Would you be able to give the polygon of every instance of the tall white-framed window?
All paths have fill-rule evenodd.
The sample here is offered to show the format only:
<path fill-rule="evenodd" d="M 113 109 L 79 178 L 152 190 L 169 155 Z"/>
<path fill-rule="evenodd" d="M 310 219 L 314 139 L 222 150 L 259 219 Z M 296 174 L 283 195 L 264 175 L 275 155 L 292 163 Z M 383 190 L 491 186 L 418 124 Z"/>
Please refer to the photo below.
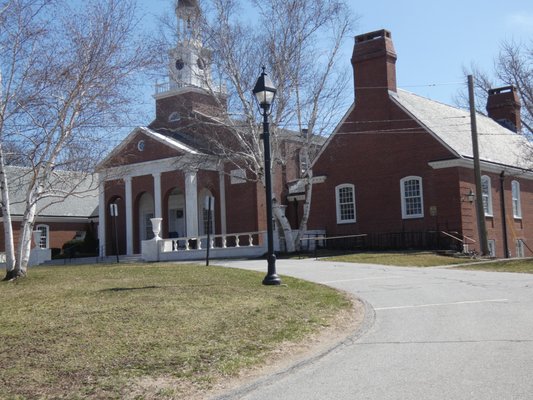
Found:
<path fill-rule="evenodd" d="M 520 197 L 520 185 L 518 181 L 514 180 L 513 180 L 511 184 L 512 190 L 512 197 L 513 217 L 516 218 L 522 218 L 521 204 Z"/>
<path fill-rule="evenodd" d="M 337 223 L 340 224 L 348 223 L 352 223 L 356 222 L 355 192 L 354 185 L 352 184 L 342 184 L 337 186 L 335 190 L 336 198 L 336 209 Z"/>
<path fill-rule="evenodd" d="M 516 242 L 516 252 L 515 256 L 521 258 L 525 257 L 524 247 L 524 243 L 522 239 L 517 239 Z"/>
<path fill-rule="evenodd" d="M 485 216 L 493 216 L 492 198 L 491 181 L 490 177 L 486 175 L 481 177 L 482 195 L 484 212 Z"/>
<path fill-rule="evenodd" d="M 405 219 L 416 218 L 420 218 L 424 217 L 423 204 L 423 195 L 422 178 L 418 176 L 409 176 L 401 179 L 400 181 L 402 218 Z"/>
<path fill-rule="evenodd" d="M 493 239 L 489 239 L 487 243 L 488 243 L 489 256 L 492 257 L 496 257 L 496 241 Z"/>
<path fill-rule="evenodd" d="M 40 231 L 41 233 L 39 247 L 43 249 L 45 249 L 49 248 L 49 226 L 47 225 L 41 224 L 36 226 L 36 230 Z"/>

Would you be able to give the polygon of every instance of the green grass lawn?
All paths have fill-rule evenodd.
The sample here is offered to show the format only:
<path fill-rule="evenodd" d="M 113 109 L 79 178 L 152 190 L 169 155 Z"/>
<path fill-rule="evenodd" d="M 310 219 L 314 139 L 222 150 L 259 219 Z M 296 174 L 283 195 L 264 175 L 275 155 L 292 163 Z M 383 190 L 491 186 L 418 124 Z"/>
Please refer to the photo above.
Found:
<path fill-rule="evenodd" d="M 421 267 L 426 267 L 467 263 L 471 262 L 474 260 L 457 258 L 435 254 L 430 252 L 417 252 L 408 251 L 404 252 L 367 252 L 347 254 L 323 258 L 328 261 L 335 261 L 359 263 L 365 263 L 396 266 Z"/>
<path fill-rule="evenodd" d="M 461 269 L 478 270 L 500 272 L 508 272 L 529 273 L 533 273 L 533 259 L 524 259 L 522 260 L 501 260 L 484 263 L 469 264 L 469 265 L 457 267 Z"/>
<path fill-rule="evenodd" d="M 510 272 L 533 273 L 533 259 L 513 260 L 501 260 L 484 262 L 479 260 L 467 258 L 457 258 L 435 254 L 430 252 L 415 252 L 366 252 L 340 255 L 336 256 L 321 258 L 322 260 L 386 265 L 395 266 L 418 267 L 447 266 L 450 265 L 463 264 L 455 268 L 461 269 L 480 270 L 500 272 Z"/>
<path fill-rule="evenodd" d="M 343 295 L 329 288 L 286 277 L 281 287 L 267 287 L 260 285 L 264 273 L 188 264 L 167 264 L 127 265 L 123 264 L 57 267 L 41 267 L 30 270 L 28 277 L 17 281 L 0 283 L 0 324 L 2 336 L 0 343 L 0 399 L 59 399 L 188 398 L 192 393 L 208 389 L 218 381 L 231 376 L 246 367 L 259 364 L 285 341 L 297 341 L 329 324 L 338 312 L 351 308 L 351 302 Z"/>

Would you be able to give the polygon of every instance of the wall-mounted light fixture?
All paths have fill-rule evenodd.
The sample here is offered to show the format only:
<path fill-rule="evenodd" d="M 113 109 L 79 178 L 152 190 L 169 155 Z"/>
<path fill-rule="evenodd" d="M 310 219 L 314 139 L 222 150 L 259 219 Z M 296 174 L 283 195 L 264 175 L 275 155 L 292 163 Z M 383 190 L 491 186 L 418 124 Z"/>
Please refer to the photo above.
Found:
<path fill-rule="evenodd" d="M 475 200 L 475 194 L 472 190 L 471 187 L 469 191 L 465 196 L 467 202 L 468 201 L 471 205 Z"/>

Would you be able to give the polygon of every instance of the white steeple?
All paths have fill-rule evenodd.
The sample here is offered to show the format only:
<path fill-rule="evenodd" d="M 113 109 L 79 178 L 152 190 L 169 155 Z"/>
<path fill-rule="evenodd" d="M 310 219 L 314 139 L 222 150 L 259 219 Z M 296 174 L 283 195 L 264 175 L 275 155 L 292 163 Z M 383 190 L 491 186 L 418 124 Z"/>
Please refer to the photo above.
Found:
<path fill-rule="evenodd" d="M 191 89 L 196 90 L 200 89 L 207 90 L 211 85 L 211 51 L 203 47 L 201 31 L 201 11 L 199 6 L 197 0 L 176 0 L 175 12 L 177 19 L 177 46 L 169 51 L 168 78 L 168 83 L 160 85 L 156 85 L 156 98 L 164 97 Z"/>

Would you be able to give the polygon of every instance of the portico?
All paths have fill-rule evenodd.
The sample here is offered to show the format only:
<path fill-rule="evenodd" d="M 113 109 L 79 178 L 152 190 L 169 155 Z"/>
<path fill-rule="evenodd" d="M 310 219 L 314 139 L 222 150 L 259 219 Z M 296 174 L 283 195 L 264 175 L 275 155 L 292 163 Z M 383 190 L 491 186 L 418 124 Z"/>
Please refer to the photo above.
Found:
<path fill-rule="evenodd" d="M 116 222 L 119 238 L 119 254 L 133 255 L 139 253 L 141 241 L 151 239 L 152 235 L 150 218 L 162 218 L 162 237 L 167 238 L 187 236 L 192 237 L 207 233 L 204 220 L 207 216 L 203 200 L 209 195 L 215 200 L 211 211 L 211 218 L 215 223 L 211 226 L 213 233 L 225 234 L 226 225 L 225 210 L 221 205 L 225 205 L 225 176 L 219 164 L 212 160 L 194 160 L 195 156 L 189 154 L 157 160 L 153 160 L 102 169 L 100 173 L 99 219 L 99 237 L 106 239 L 100 243 L 100 256 L 114 255 L 114 245 L 112 224 Z M 141 135 L 148 144 L 157 145 L 148 139 L 149 129 L 142 132 L 136 132 L 134 136 Z M 112 216 L 110 212 L 110 204 L 117 204 L 118 216 Z"/>

